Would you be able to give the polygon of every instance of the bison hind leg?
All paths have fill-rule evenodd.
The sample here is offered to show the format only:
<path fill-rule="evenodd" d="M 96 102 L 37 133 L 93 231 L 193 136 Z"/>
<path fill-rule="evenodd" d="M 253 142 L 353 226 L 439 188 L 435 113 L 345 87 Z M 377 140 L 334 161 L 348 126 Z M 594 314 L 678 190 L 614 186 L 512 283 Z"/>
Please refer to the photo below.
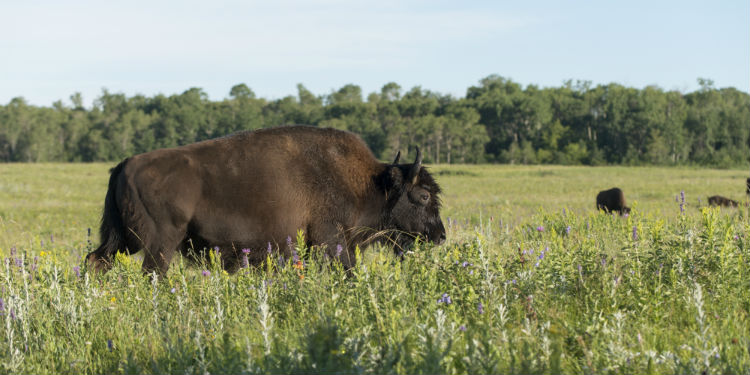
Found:
<path fill-rule="evenodd" d="M 160 277 L 165 277 L 171 262 L 174 255 L 184 242 L 186 233 L 183 228 L 171 228 L 165 230 L 157 231 L 158 235 L 148 236 L 151 240 L 144 244 L 144 258 L 142 266 L 142 270 L 144 274 L 151 274 L 155 271 Z"/>

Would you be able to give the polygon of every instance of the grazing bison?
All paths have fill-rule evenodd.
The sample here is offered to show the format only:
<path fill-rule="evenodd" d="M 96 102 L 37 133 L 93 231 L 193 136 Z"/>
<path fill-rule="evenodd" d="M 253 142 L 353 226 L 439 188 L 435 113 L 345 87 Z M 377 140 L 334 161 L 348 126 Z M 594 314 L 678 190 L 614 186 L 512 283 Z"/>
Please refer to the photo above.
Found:
<path fill-rule="evenodd" d="M 740 206 L 739 205 L 737 201 L 722 196 L 716 195 L 708 198 L 708 202 L 710 206 L 736 207 Z"/>
<path fill-rule="evenodd" d="M 114 254 L 119 250 L 129 254 L 144 250 L 143 272 L 165 274 L 176 251 L 191 258 L 208 248 L 218 247 L 226 270 L 233 273 L 240 267 L 241 249 L 249 249 L 249 264 L 261 264 L 272 246 L 288 256 L 287 238 L 304 229 L 307 246 L 315 246 L 340 259 L 347 268 L 353 265 L 355 247 L 378 241 L 387 241 L 399 247 L 409 246 L 416 237 L 439 244 L 445 240 L 446 232 L 440 217 L 439 185 L 422 165 L 422 156 L 418 148 L 415 163 L 398 164 L 400 152 L 392 164 L 380 163 L 360 138 L 349 132 L 305 126 L 288 126 L 240 133 L 176 148 L 158 150 L 130 157 L 112 169 L 100 229 L 101 245 L 87 256 L 87 265 L 95 270 L 106 272 L 111 267 Z"/>
<path fill-rule="evenodd" d="M 598 193 L 596 199 L 596 206 L 598 210 L 603 210 L 608 213 L 613 212 L 617 212 L 621 215 L 630 213 L 630 208 L 626 206 L 626 202 L 622 190 L 616 187 L 606 190 L 605 190 Z"/>
<path fill-rule="evenodd" d="M 746 181 L 746 194 L 750 195 L 750 179 L 749 177 Z"/>

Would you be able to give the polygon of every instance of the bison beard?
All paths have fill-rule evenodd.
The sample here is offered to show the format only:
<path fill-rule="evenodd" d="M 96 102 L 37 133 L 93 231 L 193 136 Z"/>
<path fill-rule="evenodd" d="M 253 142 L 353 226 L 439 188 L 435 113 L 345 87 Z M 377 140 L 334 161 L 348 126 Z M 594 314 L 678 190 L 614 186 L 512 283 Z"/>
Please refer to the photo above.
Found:
<path fill-rule="evenodd" d="M 118 250 L 130 254 L 144 249 L 143 272 L 165 274 L 175 252 L 194 258 L 207 248 L 219 247 L 224 270 L 235 272 L 244 256 L 239 249 L 250 249 L 249 264 L 258 264 L 266 259 L 268 246 L 272 246 L 288 256 L 291 251 L 285 244 L 300 229 L 305 231 L 306 245 L 322 249 L 331 257 L 337 256 L 347 268 L 353 265 L 355 246 L 363 247 L 377 241 L 394 243 L 398 252 L 418 237 L 439 244 L 445 240 L 445 230 L 440 217 L 439 186 L 423 166 L 419 149 L 414 163 L 399 164 L 399 155 L 392 164 L 379 163 L 360 137 L 348 132 L 305 126 L 289 126 L 241 133 L 176 148 L 156 150 L 126 159 L 112 169 L 100 229 L 101 245 L 87 256 L 87 265 L 95 270 L 105 272 L 111 268 L 114 255 Z M 346 251 L 336 251 L 339 244 Z"/>

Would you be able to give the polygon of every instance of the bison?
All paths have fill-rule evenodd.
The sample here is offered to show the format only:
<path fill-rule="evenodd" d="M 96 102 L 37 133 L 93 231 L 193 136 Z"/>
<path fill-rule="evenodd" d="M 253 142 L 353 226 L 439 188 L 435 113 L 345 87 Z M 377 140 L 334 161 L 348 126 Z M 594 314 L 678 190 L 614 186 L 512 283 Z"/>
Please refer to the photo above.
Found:
<path fill-rule="evenodd" d="M 617 212 L 621 215 L 630 213 L 631 209 L 626 206 L 626 202 L 622 190 L 616 187 L 607 190 L 601 191 L 597 194 L 596 201 L 596 206 L 598 210 L 603 210 L 608 213 L 613 212 Z"/>
<path fill-rule="evenodd" d="M 231 273 L 240 268 L 244 248 L 250 264 L 261 264 L 273 247 L 289 257 L 291 249 L 283 245 L 300 230 L 304 231 L 306 244 L 339 259 L 347 269 L 353 265 L 355 246 L 363 247 L 374 242 L 390 242 L 400 249 L 408 246 L 418 238 L 437 244 L 444 243 L 446 232 L 440 217 L 440 187 L 422 164 L 422 155 L 417 147 L 414 163 L 399 164 L 400 151 L 391 165 L 379 162 L 361 138 L 352 133 L 335 129 L 298 125 L 244 132 L 175 148 L 157 150 L 127 158 L 112 169 L 104 204 L 100 230 L 101 245 L 86 257 L 86 264 L 95 271 L 106 272 L 111 268 L 113 257 L 117 251 L 129 254 L 144 250 L 143 273 L 166 274 L 173 256 L 178 252 L 195 261 L 207 249 L 218 248 L 224 269 Z"/>
<path fill-rule="evenodd" d="M 746 194 L 749 195 L 750 195 L 750 178 L 747 178 L 746 181 Z"/>
<path fill-rule="evenodd" d="M 715 195 L 708 198 L 708 202 L 710 206 L 736 207 L 738 207 L 739 206 L 738 202 L 729 198 L 717 195 Z"/>

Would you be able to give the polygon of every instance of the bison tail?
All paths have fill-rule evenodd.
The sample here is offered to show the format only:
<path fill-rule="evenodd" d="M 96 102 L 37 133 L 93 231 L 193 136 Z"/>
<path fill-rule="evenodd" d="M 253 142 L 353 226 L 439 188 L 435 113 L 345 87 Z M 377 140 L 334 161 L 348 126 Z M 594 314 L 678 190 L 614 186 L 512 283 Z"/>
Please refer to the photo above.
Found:
<path fill-rule="evenodd" d="M 128 160 L 127 158 L 110 170 L 111 174 L 105 199 L 102 219 L 100 229 L 100 246 L 94 251 L 88 254 L 86 259 L 89 267 L 97 271 L 106 272 L 111 268 L 114 256 L 118 250 L 125 251 L 126 246 L 125 237 L 126 234 L 121 213 L 116 200 L 118 180 L 122 171 Z"/>

